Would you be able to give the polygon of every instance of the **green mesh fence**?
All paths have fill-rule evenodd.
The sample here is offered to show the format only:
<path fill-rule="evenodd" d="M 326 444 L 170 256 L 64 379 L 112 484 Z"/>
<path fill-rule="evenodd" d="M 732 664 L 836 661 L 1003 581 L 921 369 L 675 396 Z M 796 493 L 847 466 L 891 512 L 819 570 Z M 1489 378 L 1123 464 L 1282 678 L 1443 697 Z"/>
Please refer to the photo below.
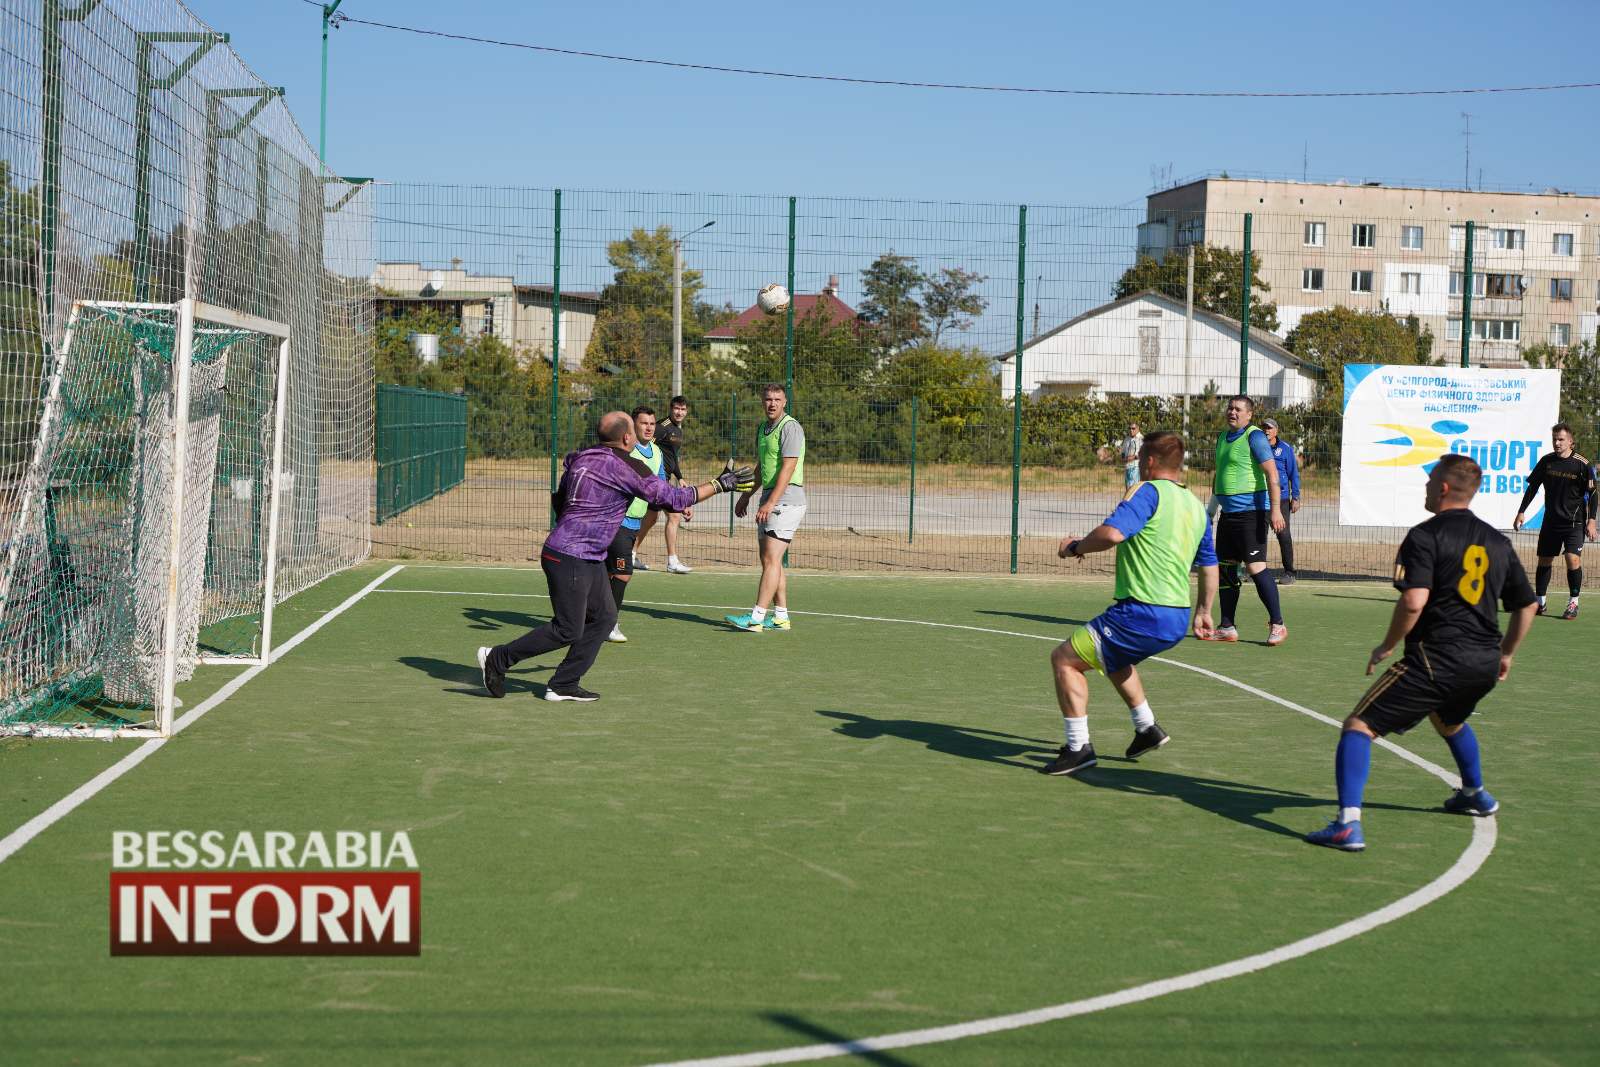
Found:
<path fill-rule="evenodd" d="M 1192 488 L 1205 497 L 1224 398 L 1240 389 L 1256 398 L 1300 455 L 1302 494 L 1290 526 L 1301 574 L 1372 577 L 1388 573 L 1399 531 L 1338 523 L 1342 366 L 1348 362 L 1564 367 L 1563 415 L 1581 423 L 1580 448 L 1593 446 L 1599 406 L 1594 348 L 1600 265 L 1584 214 L 1595 200 L 1217 179 L 1155 193 L 1141 209 L 908 202 L 830 198 L 391 185 L 378 189 L 379 378 L 464 393 L 470 414 L 466 479 L 376 536 L 378 552 L 490 559 L 527 559 L 547 529 L 547 492 L 561 453 L 582 443 L 600 412 L 687 397 L 685 472 L 707 478 L 729 453 L 751 459 L 762 383 L 785 384 L 808 438 L 808 517 L 790 555 L 792 565 L 836 569 L 1062 572 L 1055 544 L 1100 522 L 1124 492 L 1120 445 L 1130 422 L 1188 434 Z M 729 505 L 718 500 L 684 526 L 686 559 L 746 565 L 754 552 L 749 522 L 704 521 Z M 794 293 L 791 315 L 762 315 L 754 298 L 770 282 Z M 408 336 L 439 336 L 439 360 L 424 364 Z"/>
<path fill-rule="evenodd" d="M 391 385 L 378 385 L 375 406 L 375 452 L 377 481 L 375 521 L 380 524 L 461 484 L 465 477 L 468 448 L 467 402 L 465 396 Z"/>

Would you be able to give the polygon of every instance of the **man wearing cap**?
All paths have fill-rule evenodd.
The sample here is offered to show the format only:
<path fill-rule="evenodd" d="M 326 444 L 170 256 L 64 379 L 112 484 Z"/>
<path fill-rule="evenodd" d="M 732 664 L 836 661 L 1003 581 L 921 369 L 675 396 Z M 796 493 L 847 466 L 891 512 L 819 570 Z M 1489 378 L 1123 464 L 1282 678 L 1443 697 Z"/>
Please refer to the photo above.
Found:
<path fill-rule="evenodd" d="M 1283 529 L 1275 531 L 1283 569 L 1277 580 L 1279 585 L 1295 584 L 1296 574 L 1291 528 L 1291 515 L 1299 510 L 1301 487 L 1296 453 L 1293 443 L 1280 439 L 1279 424 L 1274 418 L 1267 418 L 1261 422 L 1277 469 L 1280 498 L 1280 510 L 1283 521 Z"/>

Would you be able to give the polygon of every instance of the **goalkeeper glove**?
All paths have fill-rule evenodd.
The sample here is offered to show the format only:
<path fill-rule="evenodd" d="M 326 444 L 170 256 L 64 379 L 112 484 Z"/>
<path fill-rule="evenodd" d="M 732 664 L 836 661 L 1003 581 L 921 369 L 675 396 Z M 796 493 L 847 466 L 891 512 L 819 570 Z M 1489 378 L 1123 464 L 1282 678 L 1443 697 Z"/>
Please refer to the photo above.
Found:
<path fill-rule="evenodd" d="M 735 468 L 731 456 L 726 462 L 723 470 L 713 482 L 720 492 L 733 492 L 748 493 L 753 491 L 756 485 L 753 467 L 745 466 Z"/>

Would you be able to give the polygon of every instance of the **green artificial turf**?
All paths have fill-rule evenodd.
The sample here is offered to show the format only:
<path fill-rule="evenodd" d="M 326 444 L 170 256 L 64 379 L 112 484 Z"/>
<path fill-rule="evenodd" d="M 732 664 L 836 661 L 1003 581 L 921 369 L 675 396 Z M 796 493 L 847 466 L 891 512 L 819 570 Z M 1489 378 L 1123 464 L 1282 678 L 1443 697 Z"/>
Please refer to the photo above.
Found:
<path fill-rule="evenodd" d="M 1092 681 L 1090 720 L 1102 765 L 1073 780 L 1032 772 L 1062 741 L 1046 660 L 1052 643 L 1105 605 L 1109 582 L 794 577 L 795 610 L 931 621 L 1037 637 L 797 614 L 793 633 L 742 634 L 720 625 L 723 611 L 748 609 L 754 575 L 639 576 L 622 620 L 629 644 L 606 646 L 585 684 L 605 694 L 594 706 L 537 700 L 555 660 L 519 664 L 499 702 L 481 693 L 473 653 L 545 618 L 538 571 L 409 566 L 109 788 L 0 865 L 0 949 L 9 1009 L 0 1014 L 0 1056 L 7 1063 L 633 1063 L 756 1050 L 935 1026 L 1085 998 L 1261 952 L 1374 910 L 1441 876 L 1470 843 L 1473 823 L 1435 810 L 1449 788 L 1388 752 L 1375 751 L 1362 856 L 1311 848 L 1297 839 L 1333 814 L 1333 727 L 1169 664 L 1144 669 L 1151 701 L 1174 742 L 1138 764 L 1118 759 L 1130 733 L 1126 712 L 1104 680 Z M 1469 883 L 1423 910 L 1328 950 L 1203 988 L 1020 1031 L 874 1054 L 876 1064 L 1235 1063 L 1594 1062 L 1596 989 L 1594 700 L 1573 665 L 1596 646 L 1591 624 L 1539 620 L 1513 675 L 1476 718 L 1489 786 L 1503 801 L 1497 850 Z M 106 923 L 111 831 L 117 830 L 409 830 L 422 868 L 424 949 L 420 958 L 109 958 Z M 1364 689 L 1365 654 L 1381 635 L 1393 596 L 1383 586 L 1304 583 L 1284 592 L 1291 639 L 1281 648 L 1184 644 L 1170 653 L 1340 719 Z M 41 741 L 0 746 L 0 833 L 7 832 L 132 749 L 129 743 Z M 370 564 L 295 598 L 278 617 L 291 633 L 384 571 Z M 1448 750 L 1426 727 L 1402 743 L 1447 768 Z M 190 706 L 235 673 L 215 669 L 184 689 Z M 1248 595 L 1240 615 L 1246 638 L 1264 637 L 1265 616 Z"/>

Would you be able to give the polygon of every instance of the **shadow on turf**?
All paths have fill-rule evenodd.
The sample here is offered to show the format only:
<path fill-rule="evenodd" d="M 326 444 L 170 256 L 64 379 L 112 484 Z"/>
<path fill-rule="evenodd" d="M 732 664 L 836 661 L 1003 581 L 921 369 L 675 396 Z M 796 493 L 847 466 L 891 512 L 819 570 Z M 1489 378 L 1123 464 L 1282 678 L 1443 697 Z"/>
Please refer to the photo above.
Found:
<path fill-rule="evenodd" d="M 499 610 L 487 608 L 470 607 L 463 610 L 463 614 L 471 628 L 479 630 L 494 630 L 509 628 L 519 631 L 531 630 L 542 624 L 544 619 L 520 612 Z"/>
<path fill-rule="evenodd" d="M 980 609 L 977 614 L 1008 617 L 1054 626 L 1076 626 L 1085 624 L 1087 620 L 1076 618 L 1022 612 Z"/>
<path fill-rule="evenodd" d="M 979 728 L 951 726 L 945 724 L 905 719 L 880 719 L 848 712 L 818 709 L 818 715 L 842 721 L 833 731 L 857 739 L 869 740 L 890 736 L 923 744 L 929 749 L 939 753 L 1026 769 L 1036 769 L 1033 765 L 1016 758 L 1042 753 L 1055 754 L 1057 746 L 1043 740 Z"/>
<path fill-rule="evenodd" d="M 484 690 L 481 675 L 476 662 L 463 663 L 421 656 L 401 656 L 398 662 L 440 681 L 454 683 L 462 688 L 445 689 L 444 692 L 488 698 L 489 694 Z M 554 664 L 530 664 L 515 669 L 505 679 L 507 693 L 528 692 L 542 696 L 545 687 L 515 678 L 516 673 L 554 669 Z"/>
<path fill-rule="evenodd" d="M 780 1012 L 764 1012 L 761 1017 L 786 1029 L 810 1039 L 825 1043 L 848 1045 L 853 1039 L 848 1035 L 826 1028 L 794 1015 Z M 851 1060 L 879 1065 L 879 1067 L 914 1067 L 912 1062 L 882 1051 L 851 1048 Z"/>

